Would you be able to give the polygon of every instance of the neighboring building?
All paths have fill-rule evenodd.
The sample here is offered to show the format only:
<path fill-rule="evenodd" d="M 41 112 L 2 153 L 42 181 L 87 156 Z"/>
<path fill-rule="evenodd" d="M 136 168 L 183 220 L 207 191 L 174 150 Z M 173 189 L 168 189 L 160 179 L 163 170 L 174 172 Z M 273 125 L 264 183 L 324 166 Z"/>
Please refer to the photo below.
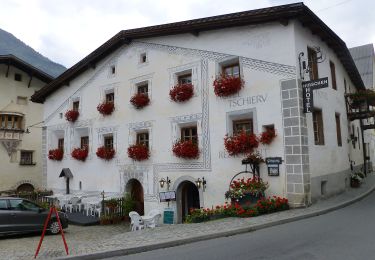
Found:
<path fill-rule="evenodd" d="M 277 136 L 271 145 L 258 147 L 264 157 L 279 157 L 283 158 L 279 176 L 268 176 L 267 166 L 263 163 L 260 168 L 261 177 L 270 183 L 266 194 L 287 197 L 293 207 L 305 206 L 317 199 L 344 191 L 349 184 L 350 160 L 360 169 L 363 165 L 362 145 L 353 139 L 353 146 L 347 142 L 351 129 L 360 135 L 358 119 L 349 124 L 346 116 L 345 89 L 355 91 L 365 87 L 344 42 L 302 3 L 293 4 L 130 30 L 120 32 L 56 79 L 32 96 L 32 101 L 44 103 L 44 158 L 47 158 L 47 151 L 59 147 L 65 150 L 62 161 L 47 160 L 44 170 L 48 188 L 61 192 L 66 190 L 67 180 L 59 176 L 63 168 L 69 168 L 71 172 L 69 182 L 71 191 L 86 191 L 137 192 L 139 201 L 143 202 L 146 210 L 166 207 L 166 203 L 159 202 L 159 192 L 167 189 L 159 185 L 160 179 L 171 180 L 170 190 L 176 191 L 177 201 L 169 203 L 176 211 L 175 221 L 180 223 L 191 207 L 211 207 L 224 202 L 224 195 L 233 176 L 245 168 L 241 163 L 242 157 L 231 157 L 225 150 L 223 140 L 226 135 L 242 129 L 259 134 L 269 126 L 276 128 Z M 213 90 L 213 81 L 222 73 L 243 77 L 245 84 L 239 93 L 225 98 L 217 97 Z M 314 91 L 314 113 L 303 113 L 301 81 L 328 77 L 329 87 Z M 189 160 L 177 158 L 172 152 L 173 143 L 180 138 L 197 142 L 201 152 L 199 158 Z M 176 83 L 191 82 L 194 86 L 194 96 L 185 103 L 177 103 L 170 100 L 169 91 Z M 140 162 L 130 160 L 127 155 L 128 146 L 137 143 L 148 143 L 151 154 L 150 159 Z M 143 109 L 136 109 L 128 102 L 136 92 L 147 92 L 151 103 Z M 106 161 L 96 157 L 97 148 L 103 145 L 115 148 L 116 154 L 114 160 Z M 97 105 L 106 100 L 115 103 L 115 110 L 109 117 L 98 114 Z M 89 154 L 85 162 L 73 159 L 70 154 L 74 148 L 88 146 Z M 79 110 L 80 115 L 75 123 L 67 122 L 64 117 L 65 112 L 71 109 Z M 204 178 L 207 187 L 198 189 L 195 182 Z"/>
<path fill-rule="evenodd" d="M 0 174 L 0 194 L 4 191 L 14 190 L 23 191 L 29 191 L 35 188 L 42 188 L 42 158 L 41 153 L 42 141 L 41 137 L 42 133 L 41 124 L 43 120 L 43 105 L 31 102 L 30 99 L 31 95 L 48 83 L 52 82 L 52 77 L 29 64 L 12 55 L 4 55 L 0 57 L 0 160 L 1 167 Z"/>

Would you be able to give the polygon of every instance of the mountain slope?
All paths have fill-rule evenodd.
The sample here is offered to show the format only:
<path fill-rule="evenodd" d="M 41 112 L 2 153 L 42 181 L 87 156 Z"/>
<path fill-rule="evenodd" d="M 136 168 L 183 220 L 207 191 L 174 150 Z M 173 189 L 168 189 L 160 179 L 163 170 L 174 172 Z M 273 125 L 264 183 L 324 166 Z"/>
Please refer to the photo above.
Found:
<path fill-rule="evenodd" d="M 35 67 L 52 76 L 56 77 L 67 69 L 63 66 L 50 60 L 39 53 L 8 32 L 0 29 L 0 55 L 7 55 L 12 54 L 14 55 Z"/>

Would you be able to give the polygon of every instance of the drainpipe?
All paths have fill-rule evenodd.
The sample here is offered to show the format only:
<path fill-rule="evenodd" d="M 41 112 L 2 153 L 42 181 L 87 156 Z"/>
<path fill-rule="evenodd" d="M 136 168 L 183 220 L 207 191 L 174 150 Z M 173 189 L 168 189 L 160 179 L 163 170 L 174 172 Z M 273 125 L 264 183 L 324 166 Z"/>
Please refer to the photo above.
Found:
<path fill-rule="evenodd" d="M 361 134 L 362 147 L 363 159 L 364 165 L 363 163 L 364 167 L 364 172 L 365 176 L 367 176 L 367 172 L 366 155 L 366 149 L 364 140 L 364 136 L 363 123 L 362 119 L 360 119 L 360 125 L 362 136 Z"/>

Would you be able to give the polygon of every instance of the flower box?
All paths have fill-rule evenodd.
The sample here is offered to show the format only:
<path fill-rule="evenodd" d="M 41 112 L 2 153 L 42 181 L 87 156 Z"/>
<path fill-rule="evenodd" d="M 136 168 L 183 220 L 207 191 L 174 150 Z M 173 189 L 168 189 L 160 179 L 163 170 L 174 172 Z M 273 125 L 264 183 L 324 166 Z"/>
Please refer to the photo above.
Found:
<path fill-rule="evenodd" d="M 147 160 L 149 157 L 150 156 L 148 147 L 144 145 L 140 144 L 136 144 L 131 146 L 128 148 L 128 157 L 134 160 L 138 161 Z"/>
<path fill-rule="evenodd" d="M 132 97 L 130 101 L 136 109 L 140 109 L 146 106 L 150 103 L 150 100 L 147 94 L 141 93 L 137 93 Z"/>
<path fill-rule="evenodd" d="M 73 152 L 72 150 L 71 156 L 77 160 L 81 161 L 85 161 L 88 155 L 88 151 L 87 149 L 75 148 L 74 150 L 73 148 Z"/>
<path fill-rule="evenodd" d="M 226 149 L 228 153 L 232 156 L 244 153 L 250 153 L 256 148 L 259 146 L 259 142 L 257 137 L 256 135 L 252 133 L 248 134 L 244 131 L 240 133 L 230 136 L 227 135 L 224 139 L 224 144 Z"/>
<path fill-rule="evenodd" d="M 63 159 L 64 151 L 60 149 L 51 149 L 53 150 L 49 150 L 48 157 L 51 160 L 61 161 Z"/>
<path fill-rule="evenodd" d="M 198 145 L 194 143 L 191 141 L 184 141 L 178 140 L 173 146 L 172 150 L 175 156 L 186 159 L 197 159 L 199 156 L 199 150 Z"/>
<path fill-rule="evenodd" d="M 172 101 L 179 102 L 184 102 L 188 100 L 193 96 L 194 92 L 194 88 L 192 84 L 188 83 L 184 84 L 180 84 L 176 85 L 170 90 L 169 94 Z"/>
<path fill-rule="evenodd" d="M 242 207 L 251 207 L 255 205 L 256 205 L 257 202 L 264 197 L 262 193 L 249 193 L 245 192 L 243 196 L 240 198 L 231 198 L 231 201 L 232 205 L 236 205 L 234 204 L 237 203 Z"/>
<path fill-rule="evenodd" d="M 65 114 L 65 116 L 66 120 L 71 122 L 75 122 L 79 116 L 79 111 L 73 110 L 68 110 Z"/>
<path fill-rule="evenodd" d="M 276 136 L 276 132 L 274 128 L 267 128 L 266 130 L 261 133 L 259 140 L 262 144 L 267 145 L 271 144 L 274 139 L 277 135 Z"/>
<path fill-rule="evenodd" d="M 96 155 L 100 158 L 104 159 L 105 160 L 109 160 L 113 159 L 113 158 L 115 154 L 115 150 L 112 148 L 107 148 L 103 146 L 97 149 Z"/>
<path fill-rule="evenodd" d="M 221 75 L 217 78 L 216 78 L 213 84 L 215 94 L 220 97 L 224 97 L 232 95 L 240 91 L 241 89 L 244 85 L 244 81 L 239 77 L 229 76 L 225 75 Z"/>
<path fill-rule="evenodd" d="M 264 197 L 264 193 L 265 191 L 268 187 L 268 183 L 263 181 L 261 178 L 255 177 L 253 178 L 246 178 L 248 179 L 243 178 L 235 180 L 233 180 L 230 184 L 230 188 L 225 194 L 225 198 L 227 199 L 236 200 L 240 201 L 239 200 L 249 195 L 250 194 L 255 197 Z M 247 197 L 248 201 L 249 197 Z"/>
<path fill-rule="evenodd" d="M 115 106 L 114 108 L 114 103 L 112 102 L 105 102 L 103 103 L 102 103 L 97 106 L 97 110 L 103 115 L 108 115 L 112 114 L 112 111 L 113 113 Z"/>

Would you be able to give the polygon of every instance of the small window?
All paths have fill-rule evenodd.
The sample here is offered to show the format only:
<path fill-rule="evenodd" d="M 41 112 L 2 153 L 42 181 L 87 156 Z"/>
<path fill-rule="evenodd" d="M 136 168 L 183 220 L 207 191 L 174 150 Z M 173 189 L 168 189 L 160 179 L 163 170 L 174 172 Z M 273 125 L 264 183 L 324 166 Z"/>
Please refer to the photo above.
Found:
<path fill-rule="evenodd" d="M 361 145 L 360 136 L 360 131 L 358 126 L 357 128 L 357 132 L 358 140 L 357 138 L 358 142 L 358 148 L 360 151 L 361 148 L 360 143 Z"/>
<path fill-rule="evenodd" d="M 140 63 L 146 63 L 147 61 L 147 57 L 146 53 L 142 53 L 140 56 Z"/>
<path fill-rule="evenodd" d="M 222 67 L 222 74 L 227 76 L 240 77 L 240 70 L 239 63 L 235 63 L 233 64 L 232 64 L 225 66 Z"/>
<path fill-rule="evenodd" d="M 89 145 L 89 137 L 87 136 L 82 136 L 81 139 L 81 149 L 87 149 L 88 151 Z"/>
<path fill-rule="evenodd" d="M 116 72 L 116 67 L 114 65 L 110 67 L 111 74 L 114 75 Z"/>
<path fill-rule="evenodd" d="M 20 164 L 23 165 L 33 165 L 33 151 L 21 151 L 20 156 L 21 157 L 20 160 Z"/>
<path fill-rule="evenodd" d="M 22 105 L 27 105 L 27 97 L 17 96 L 17 104 Z"/>
<path fill-rule="evenodd" d="M 7 128 L 10 129 L 12 128 L 13 122 L 12 124 L 13 118 L 13 117 L 9 115 L 8 117 L 7 115 Z"/>
<path fill-rule="evenodd" d="M 142 133 L 137 133 L 137 144 L 141 144 L 147 146 L 145 147 L 149 147 L 149 134 L 148 132 L 144 132 Z"/>
<path fill-rule="evenodd" d="M 82 190 L 82 183 L 83 182 L 79 181 L 79 190 Z"/>
<path fill-rule="evenodd" d="M 191 84 L 192 82 L 192 75 L 190 72 L 189 74 L 179 75 L 178 78 L 178 84 Z"/>
<path fill-rule="evenodd" d="M 324 133 L 323 122 L 323 118 L 322 111 L 320 110 L 314 109 L 313 116 L 313 121 L 314 137 L 315 145 L 324 145 Z"/>
<path fill-rule="evenodd" d="M 7 200 L 3 199 L 1 199 L 0 202 L 0 210 L 8 210 Z"/>
<path fill-rule="evenodd" d="M 14 78 L 15 81 L 22 81 L 22 75 L 18 73 L 15 73 Z"/>
<path fill-rule="evenodd" d="M 335 69 L 335 65 L 331 60 L 330 62 L 330 69 L 331 73 L 332 87 L 335 90 L 337 90 L 336 77 Z"/>
<path fill-rule="evenodd" d="M 181 128 L 181 140 L 184 141 L 191 141 L 196 144 L 198 143 L 197 128 L 196 126 L 192 127 Z"/>
<path fill-rule="evenodd" d="M 244 130 L 247 134 L 252 133 L 253 133 L 253 123 L 252 119 L 245 119 L 243 120 L 239 120 L 233 121 L 233 134 L 237 134 L 243 132 Z"/>
<path fill-rule="evenodd" d="M 73 104 L 73 110 L 75 111 L 79 111 L 79 101 L 74 101 Z"/>
<path fill-rule="evenodd" d="M 336 112 L 335 116 L 336 126 L 337 142 L 338 146 L 342 146 L 341 128 L 340 121 L 340 114 L 337 114 Z"/>
<path fill-rule="evenodd" d="M 148 83 L 143 83 L 137 86 L 137 93 L 140 94 L 144 94 L 148 95 Z"/>
<path fill-rule="evenodd" d="M 345 77 L 344 80 L 344 85 L 345 93 L 348 93 L 347 89 L 347 85 Z"/>
<path fill-rule="evenodd" d="M 62 150 L 63 152 L 64 150 L 64 138 L 60 138 L 59 140 L 58 138 L 58 149 Z"/>
<path fill-rule="evenodd" d="M 308 51 L 308 56 L 309 72 L 310 80 L 315 80 L 319 78 L 318 71 L 317 54 L 317 52 L 313 49 L 308 47 L 307 49 Z"/>
<path fill-rule="evenodd" d="M 105 148 L 112 149 L 113 149 L 113 136 L 111 135 L 107 135 L 109 136 L 105 136 L 104 139 L 104 144 Z"/>
<path fill-rule="evenodd" d="M 354 150 L 356 147 L 355 133 L 355 129 L 353 124 L 351 127 L 351 132 L 352 144 Z"/>
<path fill-rule="evenodd" d="M 114 92 L 110 92 L 112 93 L 107 93 L 106 96 L 106 101 L 107 103 L 112 102 L 113 104 L 114 100 Z"/>
<path fill-rule="evenodd" d="M 5 128 L 6 124 L 6 116 L 5 115 L 1 115 L 0 118 L 0 126 L 1 128 Z"/>

